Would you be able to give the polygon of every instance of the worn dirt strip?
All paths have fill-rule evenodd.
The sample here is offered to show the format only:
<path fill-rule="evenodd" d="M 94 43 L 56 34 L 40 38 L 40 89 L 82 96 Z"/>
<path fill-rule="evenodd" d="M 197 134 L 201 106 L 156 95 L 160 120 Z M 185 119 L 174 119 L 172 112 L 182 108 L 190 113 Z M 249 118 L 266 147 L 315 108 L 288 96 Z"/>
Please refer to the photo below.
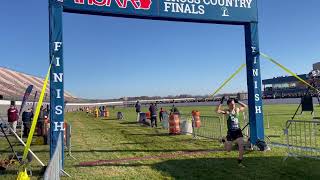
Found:
<path fill-rule="evenodd" d="M 140 161 L 145 160 L 164 159 L 176 158 L 178 156 L 196 155 L 200 155 L 207 154 L 213 152 L 220 152 L 225 150 L 215 149 L 213 150 L 204 150 L 186 151 L 178 151 L 177 153 L 173 154 L 165 154 L 157 156 L 151 156 L 137 157 L 125 158 L 119 159 L 101 160 L 94 161 L 84 162 L 79 163 L 79 166 L 97 166 L 101 165 L 117 163 L 121 162 Z"/>

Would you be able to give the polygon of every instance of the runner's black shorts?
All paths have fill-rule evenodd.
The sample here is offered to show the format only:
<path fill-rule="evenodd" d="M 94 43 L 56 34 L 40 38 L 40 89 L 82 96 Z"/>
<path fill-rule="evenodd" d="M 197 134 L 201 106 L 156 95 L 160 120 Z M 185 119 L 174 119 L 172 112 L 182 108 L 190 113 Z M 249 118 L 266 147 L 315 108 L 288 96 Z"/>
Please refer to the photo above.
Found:
<path fill-rule="evenodd" d="M 236 129 L 234 130 L 228 130 L 227 137 L 226 136 L 227 140 L 228 141 L 233 141 L 241 137 L 243 137 L 243 135 L 241 129 Z"/>

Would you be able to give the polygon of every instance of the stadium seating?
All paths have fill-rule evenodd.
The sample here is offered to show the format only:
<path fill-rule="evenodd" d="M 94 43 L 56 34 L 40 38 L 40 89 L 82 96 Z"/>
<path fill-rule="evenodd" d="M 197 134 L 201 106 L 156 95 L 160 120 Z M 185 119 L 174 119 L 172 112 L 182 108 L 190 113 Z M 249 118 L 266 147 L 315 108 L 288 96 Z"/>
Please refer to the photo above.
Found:
<path fill-rule="evenodd" d="M 26 89 L 29 85 L 34 85 L 33 90 L 30 96 L 33 100 L 33 98 L 36 92 L 40 93 L 43 85 L 43 79 L 41 78 L 30 75 L 12 70 L 7 68 L 1 67 L 0 68 L 0 95 L 3 99 L 10 100 L 21 100 L 22 97 Z M 64 94 L 65 100 L 71 102 L 77 101 L 77 98 L 75 97 L 71 94 L 65 91 Z M 48 86 L 46 90 L 46 97 L 45 101 L 49 101 L 49 92 L 50 86 Z"/>

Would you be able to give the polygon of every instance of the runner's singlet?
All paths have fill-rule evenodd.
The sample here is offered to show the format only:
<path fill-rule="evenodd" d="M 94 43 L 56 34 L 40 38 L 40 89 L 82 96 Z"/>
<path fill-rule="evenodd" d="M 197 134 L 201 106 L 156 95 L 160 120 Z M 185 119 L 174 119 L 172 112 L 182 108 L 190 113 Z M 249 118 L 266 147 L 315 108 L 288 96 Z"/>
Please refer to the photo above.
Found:
<path fill-rule="evenodd" d="M 238 116 L 239 117 L 238 113 L 234 112 L 230 112 L 230 110 L 228 114 L 227 124 L 228 130 L 236 130 L 240 128 L 239 125 L 239 120 Z"/>

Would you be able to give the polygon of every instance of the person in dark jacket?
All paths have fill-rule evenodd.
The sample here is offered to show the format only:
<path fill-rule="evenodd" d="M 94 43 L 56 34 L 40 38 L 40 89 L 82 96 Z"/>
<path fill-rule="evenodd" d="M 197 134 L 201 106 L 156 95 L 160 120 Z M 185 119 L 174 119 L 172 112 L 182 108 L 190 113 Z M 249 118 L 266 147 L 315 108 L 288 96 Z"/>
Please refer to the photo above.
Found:
<path fill-rule="evenodd" d="M 8 121 L 10 125 L 14 132 L 16 132 L 16 128 L 18 119 L 19 119 L 19 114 L 18 116 L 19 111 L 18 110 L 14 104 L 15 103 L 11 103 L 10 107 L 7 111 Z"/>
<path fill-rule="evenodd" d="M 46 114 L 46 111 L 43 106 L 41 106 L 37 122 L 37 134 L 38 136 L 42 136 L 43 134 L 43 126 Z"/>
<path fill-rule="evenodd" d="M 23 112 L 22 115 L 22 120 L 24 129 L 23 130 L 23 136 L 26 137 L 27 137 L 30 131 L 32 119 L 33 117 L 33 112 L 29 107 L 29 109 Z"/>
<path fill-rule="evenodd" d="M 170 111 L 170 114 L 176 114 L 180 115 L 180 113 L 177 107 L 175 107 L 174 103 Z"/>
<path fill-rule="evenodd" d="M 104 116 L 104 106 L 101 106 L 99 107 L 100 117 L 102 117 Z"/>
<path fill-rule="evenodd" d="M 141 109 L 141 105 L 139 101 L 137 101 L 135 105 L 135 107 L 137 115 L 137 122 L 139 122 Z"/>
<path fill-rule="evenodd" d="M 152 102 L 149 108 L 151 119 L 150 118 L 151 122 L 151 127 L 157 127 L 157 108 L 155 104 L 153 103 Z"/>
<path fill-rule="evenodd" d="M 165 111 L 166 112 L 161 106 L 159 114 L 159 118 L 160 122 L 162 122 L 164 115 Z"/>

